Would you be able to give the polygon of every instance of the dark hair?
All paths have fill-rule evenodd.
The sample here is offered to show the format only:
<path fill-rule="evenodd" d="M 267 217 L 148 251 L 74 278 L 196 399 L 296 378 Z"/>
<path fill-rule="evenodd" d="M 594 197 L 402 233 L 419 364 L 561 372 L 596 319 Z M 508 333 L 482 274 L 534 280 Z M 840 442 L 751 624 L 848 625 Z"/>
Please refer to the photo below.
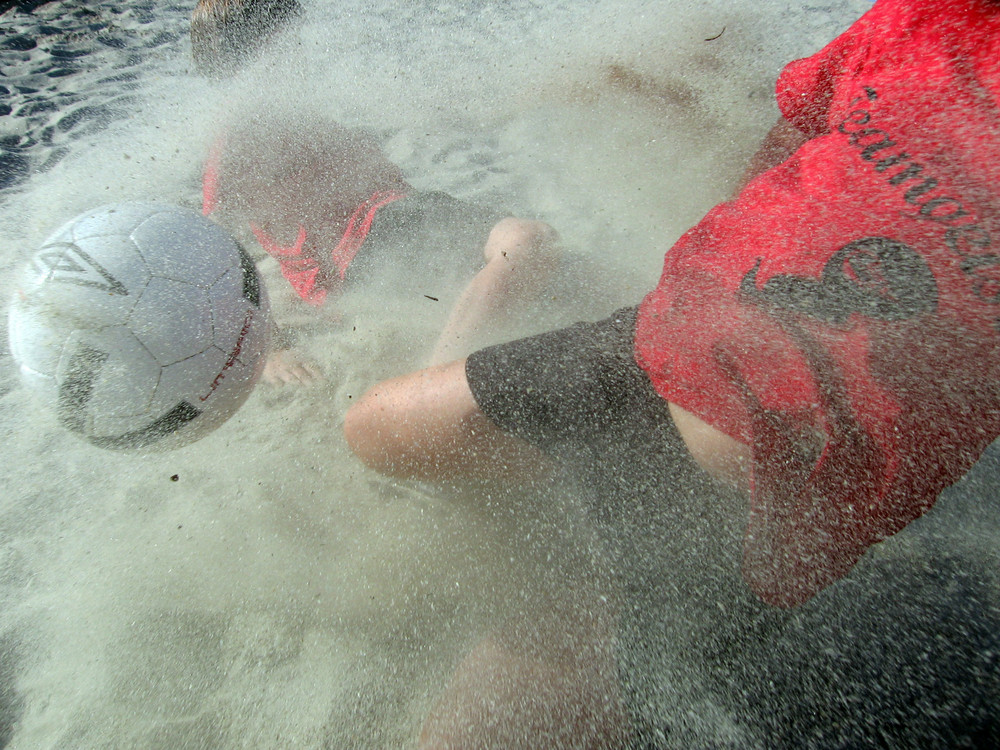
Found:
<path fill-rule="evenodd" d="M 241 66 L 258 54 L 278 31 L 301 12 L 300 0 L 200 0 L 191 16 L 190 32 L 195 69 L 208 77 L 221 78 L 231 75 Z"/>

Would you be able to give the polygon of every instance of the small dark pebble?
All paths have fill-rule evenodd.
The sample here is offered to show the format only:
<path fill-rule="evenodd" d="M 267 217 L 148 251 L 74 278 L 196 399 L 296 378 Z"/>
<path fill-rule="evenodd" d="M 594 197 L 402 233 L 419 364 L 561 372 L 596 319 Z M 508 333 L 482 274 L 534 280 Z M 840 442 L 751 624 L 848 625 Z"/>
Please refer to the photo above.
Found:
<path fill-rule="evenodd" d="M 170 476 L 170 481 L 175 482 L 179 480 L 179 474 L 175 474 Z"/>

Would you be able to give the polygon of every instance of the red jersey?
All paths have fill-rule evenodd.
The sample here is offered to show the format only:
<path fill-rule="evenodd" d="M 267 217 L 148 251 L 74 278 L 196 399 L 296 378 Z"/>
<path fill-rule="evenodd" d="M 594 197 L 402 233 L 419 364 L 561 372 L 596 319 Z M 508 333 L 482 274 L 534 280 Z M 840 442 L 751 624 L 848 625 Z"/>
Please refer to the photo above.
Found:
<path fill-rule="evenodd" d="M 291 245 L 282 246 L 262 227 L 251 221 L 250 228 L 265 251 L 278 261 L 282 274 L 301 298 L 314 306 L 324 305 L 328 292 L 343 283 L 348 269 L 367 237 L 377 212 L 383 207 L 406 196 L 404 191 L 393 189 L 377 190 L 357 206 L 342 228 L 343 233 L 335 248 L 318 248 L 304 225 L 300 224 L 295 241 Z M 225 138 L 220 138 L 214 143 L 204 167 L 202 185 L 202 214 L 209 217 L 218 207 L 221 164 L 226 144 Z"/>
<path fill-rule="evenodd" d="M 798 605 L 849 570 L 871 545 L 897 532 L 932 506 L 941 490 L 967 472 L 1000 430 L 1000 2 L 987 0 L 880 0 L 851 28 L 815 56 L 787 65 L 776 86 L 783 116 L 810 138 L 790 159 L 754 179 L 735 200 L 716 207 L 666 254 L 661 282 L 641 305 L 636 336 L 636 358 L 663 397 L 751 447 L 754 459 L 750 517 L 744 547 L 744 576 L 761 599 L 780 606 Z"/>

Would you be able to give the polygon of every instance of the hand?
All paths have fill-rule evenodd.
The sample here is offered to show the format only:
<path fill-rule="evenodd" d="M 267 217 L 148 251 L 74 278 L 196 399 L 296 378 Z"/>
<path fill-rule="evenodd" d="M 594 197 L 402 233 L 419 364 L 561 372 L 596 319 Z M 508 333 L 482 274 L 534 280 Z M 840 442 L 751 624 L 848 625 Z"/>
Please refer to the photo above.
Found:
<path fill-rule="evenodd" d="M 282 386 L 286 385 L 305 386 L 311 385 L 323 379 L 322 371 L 316 364 L 289 349 L 276 349 L 269 355 L 262 374 L 263 381 L 272 385 Z"/>

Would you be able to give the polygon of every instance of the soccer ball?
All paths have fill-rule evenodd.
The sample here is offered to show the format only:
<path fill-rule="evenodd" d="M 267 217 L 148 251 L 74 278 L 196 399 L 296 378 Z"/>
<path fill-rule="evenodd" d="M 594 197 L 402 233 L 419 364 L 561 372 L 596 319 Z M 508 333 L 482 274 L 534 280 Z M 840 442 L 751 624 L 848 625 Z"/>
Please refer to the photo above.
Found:
<path fill-rule="evenodd" d="M 26 382 L 53 409 L 61 425 L 97 446 L 110 449 L 175 448 L 200 438 L 227 420 L 247 398 L 264 365 L 270 327 L 267 293 L 251 259 L 223 229 L 194 211 L 157 203 L 125 203 L 99 208 L 73 219 L 45 241 L 24 270 L 9 312 L 10 349 Z"/>

